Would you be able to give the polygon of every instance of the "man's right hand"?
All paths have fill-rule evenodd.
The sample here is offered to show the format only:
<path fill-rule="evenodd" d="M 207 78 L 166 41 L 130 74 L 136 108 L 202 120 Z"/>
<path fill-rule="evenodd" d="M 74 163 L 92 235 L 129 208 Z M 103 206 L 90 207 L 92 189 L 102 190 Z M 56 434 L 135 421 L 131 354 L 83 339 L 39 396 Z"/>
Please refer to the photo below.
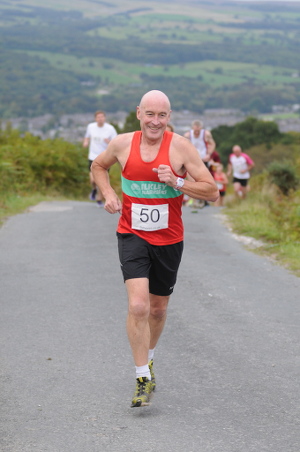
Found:
<path fill-rule="evenodd" d="M 104 207 L 107 212 L 111 214 L 114 214 L 118 212 L 121 214 L 122 212 L 122 203 L 116 194 L 115 196 L 106 198 Z"/>

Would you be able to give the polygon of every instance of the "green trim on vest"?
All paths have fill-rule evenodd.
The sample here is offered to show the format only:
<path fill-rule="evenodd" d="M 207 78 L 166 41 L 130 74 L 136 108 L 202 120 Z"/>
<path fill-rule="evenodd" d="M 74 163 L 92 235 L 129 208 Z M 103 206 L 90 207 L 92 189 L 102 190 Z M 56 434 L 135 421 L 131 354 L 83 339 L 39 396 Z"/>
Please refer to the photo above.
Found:
<path fill-rule="evenodd" d="M 175 198 L 181 196 L 182 194 L 181 192 L 163 183 L 150 181 L 135 181 L 129 180 L 122 176 L 121 178 L 122 184 L 122 191 L 127 195 L 131 197 L 142 198 L 152 198 L 150 199 L 161 198 L 166 199 L 171 198 Z"/>

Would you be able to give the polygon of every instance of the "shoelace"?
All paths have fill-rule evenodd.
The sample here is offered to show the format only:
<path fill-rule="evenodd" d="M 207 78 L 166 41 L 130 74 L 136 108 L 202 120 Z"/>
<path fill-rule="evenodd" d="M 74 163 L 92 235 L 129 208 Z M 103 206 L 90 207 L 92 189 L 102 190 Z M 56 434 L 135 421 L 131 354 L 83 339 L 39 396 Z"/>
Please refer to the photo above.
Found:
<path fill-rule="evenodd" d="M 141 395 L 145 392 L 146 383 L 144 381 L 143 383 L 139 383 L 139 387 L 138 394 Z"/>
<path fill-rule="evenodd" d="M 146 386 L 148 382 L 149 381 L 142 381 L 142 382 L 138 380 L 138 386 L 137 395 L 141 395 L 145 392 Z"/>

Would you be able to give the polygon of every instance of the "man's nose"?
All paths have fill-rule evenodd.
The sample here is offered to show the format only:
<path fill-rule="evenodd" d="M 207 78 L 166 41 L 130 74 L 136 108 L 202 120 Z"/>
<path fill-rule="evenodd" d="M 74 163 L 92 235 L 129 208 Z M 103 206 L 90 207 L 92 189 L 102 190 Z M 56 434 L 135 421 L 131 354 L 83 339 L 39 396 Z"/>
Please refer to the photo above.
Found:
<path fill-rule="evenodd" d="M 159 124 L 159 118 L 160 117 L 157 116 L 153 117 L 152 122 L 152 123 L 156 125 L 157 124 Z"/>

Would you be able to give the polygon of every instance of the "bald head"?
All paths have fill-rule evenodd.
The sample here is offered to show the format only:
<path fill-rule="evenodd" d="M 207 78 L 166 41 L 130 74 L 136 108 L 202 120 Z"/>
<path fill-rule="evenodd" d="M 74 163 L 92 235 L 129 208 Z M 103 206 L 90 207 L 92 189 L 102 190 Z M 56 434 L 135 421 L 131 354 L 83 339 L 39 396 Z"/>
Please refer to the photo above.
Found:
<path fill-rule="evenodd" d="M 195 128 L 201 128 L 199 129 L 203 128 L 203 122 L 199 120 L 194 120 L 192 123 L 192 127 Z"/>
<path fill-rule="evenodd" d="M 171 107 L 169 99 L 166 94 L 165 95 L 162 91 L 156 90 L 151 90 L 144 95 L 141 100 L 140 103 L 139 107 L 142 109 L 147 108 L 148 103 L 149 104 L 153 104 L 154 103 L 158 105 L 164 105 L 164 108 L 169 112 L 171 111 Z"/>
<path fill-rule="evenodd" d="M 234 145 L 236 146 L 233 146 L 232 151 L 235 155 L 239 156 L 242 152 L 242 148 L 238 145 Z"/>
<path fill-rule="evenodd" d="M 170 106 L 170 102 L 167 96 L 162 92 L 157 90 L 153 90 L 146 93 L 142 98 L 140 104 L 137 108 L 137 118 L 139 118 L 141 130 L 145 139 L 152 142 L 160 141 L 170 119 L 170 115 L 171 111 Z"/>

